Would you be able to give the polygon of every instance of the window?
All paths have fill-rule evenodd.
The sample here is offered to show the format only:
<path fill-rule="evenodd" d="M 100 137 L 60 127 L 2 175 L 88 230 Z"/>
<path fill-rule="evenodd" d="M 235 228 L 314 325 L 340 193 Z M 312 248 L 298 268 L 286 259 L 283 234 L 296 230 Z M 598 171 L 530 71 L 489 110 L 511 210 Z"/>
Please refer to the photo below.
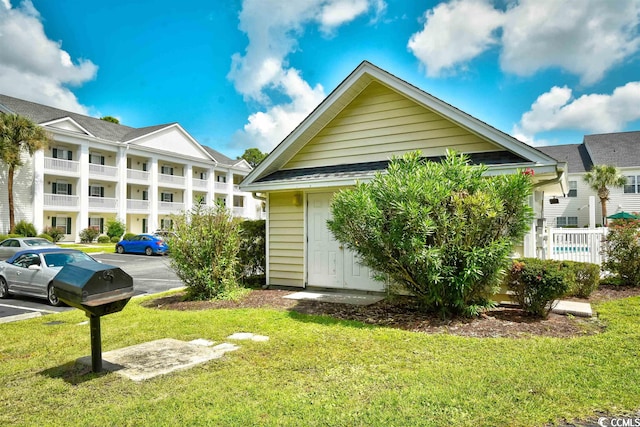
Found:
<path fill-rule="evenodd" d="M 90 217 L 88 221 L 88 227 L 97 230 L 101 235 L 104 231 L 103 232 L 104 224 L 104 219 L 99 217 Z"/>
<path fill-rule="evenodd" d="M 161 219 L 161 221 L 160 226 L 162 230 L 171 230 L 172 228 L 172 220 L 170 219 Z"/>
<path fill-rule="evenodd" d="M 72 185 L 64 182 L 55 182 L 53 183 L 52 184 L 52 192 L 53 194 L 64 195 L 71 195 L 72 193 Z"/>
<path fill-rule="evenodd" d="M 147 167 L 148 167 L 146 162 L 143 162 L 142 165 L 142 171 L 147 171 Z"/>
<path fill-rule="evenodd" d="M 61 148 L 53 148 L 52 150 L 52 154 L 53 158 L 69 160 L 72 160 L 72 151 Z"/>
<path fill-rule="evenodd" d="M 173 202 L 173 193 L 163 193 L 165 192 L 161 193 L 161 201 L 164 202 Z"/>
<path fill-rule="evenodd" d="M 93 164 L 104 165 L 105 163 L 105 157 L 99 153 L 90 153 L 89 158 L 89 163 Z"/>
<path fill-rule="evenodd" d="M 148 231 L 148 222 L 147 218 L 143 218 L 142 221 L 142 231 L 143 233 L 147 233 Z"/>
<path fill-rule="evenodd" d="M 569 181 L 568 184 L 569 184 L 569 188 L 568 197 L 577 197 L 577 181 Z"/>
<path fill-rule="evenodd" d="M 218 182 L 222 183 L 226 183 L 226 176 L 222 175 L 217 175 L 216 180 Z"/>
<path fill-rule="evenodd" d="M 556 220 L 556 226 L 559 227 L 577 227 L 578 225 L 578 218 L 576 217 L 570 216 L 568 217 L 557 217 Z"/>
<path fill-rule="evenodd" d="M 200 172 L 198 173 L 199 179 L 204 180 L 208 179 L 207 178 L 207 173 L 205 172 Z"/>
<path fill-rule="evenodd" d="M 161 168 L 161 174 L 170 175 L 174 175 L 174 171 L 173 167 L 167 165 L 163 165 Z"/>
<path fill-rule="evenodd" d="M 52 217 L 51 222 L 52 220 L 52 227 L 57 229 L 61 232 L 65 234 L 71 234 L 72 229 L 71 226 L 71 218 L 69 217 Z"/>
<path fill-rule="evenodd" d="M 637 193 L 639 192 L 637 188 L 638 179 L 637 178 L 639 177 L 633 176 L 626 176 L 627 180 L 627 182 L 624 186 L 624 193 Z"/>
<path fill-rule="evenodd" d="M 89 188 L 89 196 L 92 197 L 104 197 L 104 188 L 105 187 L 101 186 L 90 185 Z"/>
<path fill-rule="evenodd" d="M 148 200 L 148 192 L 147 190 L 143 190 L 142 193 L 142 200 Z"/>

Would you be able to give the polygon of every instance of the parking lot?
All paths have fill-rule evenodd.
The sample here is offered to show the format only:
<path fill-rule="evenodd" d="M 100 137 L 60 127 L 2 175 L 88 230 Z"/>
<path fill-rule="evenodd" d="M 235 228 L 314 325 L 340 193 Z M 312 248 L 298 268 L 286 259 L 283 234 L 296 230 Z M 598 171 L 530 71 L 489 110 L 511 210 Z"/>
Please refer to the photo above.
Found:
<path fill-rule="evenodd" d="M 157 293 L 182 286 L 182 283 L 169 267 L 169 258 L 164 256 L 153 256 L 107 253 L 92 256 L 104 263 L 117 266 L 134 278 L 134 290 L 137 295 Z M 69 307 L 54 307 L 47 304 L 45 300 L 20 296 L 12 297 L 5 299 L 0 299 L 0 323 L 44 315 L 74 309 Z"/>

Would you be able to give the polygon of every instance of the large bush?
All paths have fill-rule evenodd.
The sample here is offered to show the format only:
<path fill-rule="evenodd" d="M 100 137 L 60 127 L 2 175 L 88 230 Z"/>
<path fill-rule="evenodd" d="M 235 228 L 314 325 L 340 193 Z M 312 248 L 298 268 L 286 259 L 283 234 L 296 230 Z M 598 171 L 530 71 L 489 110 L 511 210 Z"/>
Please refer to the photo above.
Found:
<path fill-rule="evenodd" d="M 568 289 L 566 296 L 573 296 L 581 298 L 588 298 L 594 290 L 596 290 L 599 284 L 600 278 L 600 266 L 596 264 L 583 262 L 563 261 L 561 264 L 561 269 L 564 279 L 567 283 Z"/>
<path fill-rule="evenodd" d="M 445 315 L 457 313 L 475 314 L 491 304 L 490 298 L 496 293 L 514 243 L 522 240 L 531 219 L 531 211 L 526 202 L 532 190 L 529 173 L 484 177 L 487 167 L 469 165 L 467 157 L 450 152 L 440 163 L 423 160 L 418 152 L 392 159 L 386 172 L 377 174 L 370 183 L 357 183 L 356 188 L 343 190 L 337 193 L 332 203 L 333 220 L 327 222 L 336 239 L 358 254 L 363 264 L 382 274 L 420 298 L 426 309 L 440 312 Z"/>
<path fill-rule="evenodd" d="M 49 235 L 52 239 L 52 241 L 56 243 L 60 241 L 61 239 L 65 237 L 65 235 L 59 228 L 53 227 L 46 227 L 43 233 Z"/>
<path fill-rule="evenodd" d="M 232 217 L 229 211 L 223 206 L 210 207 L 202 205 L 196 205 L 192 210 L 180 215 L 173 215 L 173 234 L 169 239 L 170 250 L 169 254 L 171 267 L 187 287 L 188 298 L 195 300 L 222 299 L 232 299 L 240 295 L 244 289 L 240 287 L 237 278 L 238 255 L 240 244 L 240 220 Z"/>
<path fill-rule="evenodd" d="M 266 229 L 264 220 L 245 220 L 240 225 L 240 246 L 238 255 L 239 257 L 239 273 L 242 280 L 252 277 L 264 275 L 266 268 Z"/>
<path fill-rule="evenodd" d="M 100 233 L 96 228 L 90 227 L 82 230 L 79 235 L 80 239 L 82 243 L 91 243 L 98 237 Z"/>
<path fill-rule="evenodd" d="M 38 234 L 36 229 L 34 225 L 24 220 L 22 220 L 16 223 L 11 233 L 13 234 L 17 234 L 21 235 L 25 237 L 34 237 Z"/>
<path fill-rule="evenodd" d="M 616 276 L 620 284 L 630 286 L 640 286 L 640 221 L 634 220 L 615 220 L 610 224 L 603 251 L 605 256 L 605 260 L 603 264 L 603 269 L 607 270 Z"/>
<path fill-rule="evenodd" d="M 513 294 L 516 301 L 525 311 L 539 317 L 546 318 L 554 306 L 554 301 L 564 296 L 569 289 L 569 282 L 565 280 L 561 262 L 550 260 L 543 260 L 532 258 L 528 258 L 520 261 L 513 261 L 508 277 L 508 285 Z"/>
<path fill-rule="evenodd" d="M 110 239 L 115 237 L 120 238 L 125 233 L 126 229 L 124 223 L 116 219 L 111 219 L 106 222 L 106 234 Z"/>

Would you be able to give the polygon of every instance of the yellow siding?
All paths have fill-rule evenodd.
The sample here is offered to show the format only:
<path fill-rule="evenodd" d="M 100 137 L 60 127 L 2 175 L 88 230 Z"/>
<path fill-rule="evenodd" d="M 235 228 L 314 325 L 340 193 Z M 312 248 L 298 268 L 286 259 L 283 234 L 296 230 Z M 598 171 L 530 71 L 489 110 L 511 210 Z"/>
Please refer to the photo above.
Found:
<path fill-rule="evenodd" d="M 393 156 L 419 149 L 427 156 L 443 155 L 448 148 L 463 152 L 482 152 L 499 150 L 497 146 L 462 128 L 430 110 L 419 105 L 400 94 L 378 83 L 374 82 L 370 85 L 286 164 L 283 169 L 324 166 L 374 161 L 387 160 Z"/>
<path fill-rule="evenodd" d="M 295 202 L 294 191 L 284 193 L 270 193 L 269 198 L 269 285 L 292 286 L 304 287 L 304 210 L 302 204 L 296 207 Z"/>

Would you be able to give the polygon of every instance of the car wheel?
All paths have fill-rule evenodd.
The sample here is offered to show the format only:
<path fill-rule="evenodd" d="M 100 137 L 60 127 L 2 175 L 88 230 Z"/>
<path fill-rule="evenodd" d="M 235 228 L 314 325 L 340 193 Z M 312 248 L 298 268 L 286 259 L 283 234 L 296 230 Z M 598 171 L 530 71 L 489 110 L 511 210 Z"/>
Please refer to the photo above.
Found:
<path fill-rule="evenodd" d="M 145 249 L 145 253 L 148 257 L 149 256 L 153 254 L 153 251 L 151 247 L 146 247 Z"/>
<path fill-rule="evenodd" d="M 116 248 L 117 253 L 120 254 L 124 254 L 125 252 L 124 247 L 120 245 L 119 244 Z"/>
<path fill-rule="evenodd" d="M 9 296 L 8 285 L 5 278 L 1 276 L 0 277 L 0 298 L 6 298 Z"/>
<path fill-rule="evenodd" d="M 55 293 L 55 289 L 51 283 L 48 287 L 47 292 L 47 300 L 50 305 L 57 307 L 61 305 L 62 304 L 61 302 Z"/>

